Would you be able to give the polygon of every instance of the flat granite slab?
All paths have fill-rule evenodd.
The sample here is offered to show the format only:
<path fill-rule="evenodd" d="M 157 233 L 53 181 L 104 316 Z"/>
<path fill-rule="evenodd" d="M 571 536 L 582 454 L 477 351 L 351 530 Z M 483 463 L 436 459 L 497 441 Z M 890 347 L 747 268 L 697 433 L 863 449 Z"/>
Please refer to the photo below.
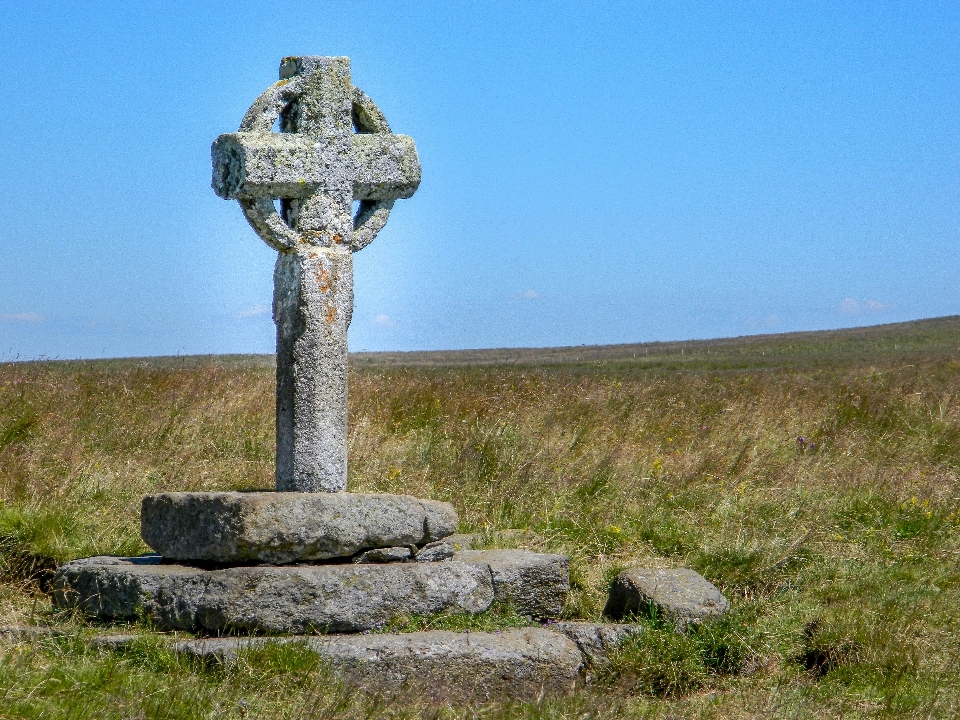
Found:
<path fill-rule="evenodd" d="M 54 605 L 59 608 L 79 608 L 88 615 L 103 620 L 124 620 L 145 616 L 164 629 L 219 633 L 232 632 L 269 633 L 357 632 L 378 627 L 397 614 L 427 615 L 442 612 L 478 613 L 487 609 L 495 598 L 491 574 L 488 566 L 457 562 L 270 566 L 237 567 L 213 570 L 163 563 L 159 555 L 135 558 L 95 557 L 65 563 L 52 581 Z"/>
<path fill-rule="evenodd" d="M 458 516 L 451 504 L 404 495 L 346 493 L 249 492 L 172 492 L 146 496 L 142 501 L 141 534 L 147 545 L 168 560 L 228 563 L 261 563 L 282 564 L 348 557 L 367 549 L 426 544 L 454 534 Z"/>
<path fill-rule="evenodd" d="M 182 642 L 174 645 L 175 651 L 218 662 L 232 663 L 243 649 L 261 647 L 267 642 L 302 643 L 315 651 L 337 671 L 348 685 L 357 686 L 378 694 L 414 693 L 418 698 L 440 703 L 453 699 L 489 700 L 505 697 L 535 699 L 542 694 L 567 695 L 576 688 L 583 660 L 577 644 L 561 633 L 539 628 L 507 629 L 498 633 L 434 631 L 408 633 L 280 638 L 215 638 Z"/>

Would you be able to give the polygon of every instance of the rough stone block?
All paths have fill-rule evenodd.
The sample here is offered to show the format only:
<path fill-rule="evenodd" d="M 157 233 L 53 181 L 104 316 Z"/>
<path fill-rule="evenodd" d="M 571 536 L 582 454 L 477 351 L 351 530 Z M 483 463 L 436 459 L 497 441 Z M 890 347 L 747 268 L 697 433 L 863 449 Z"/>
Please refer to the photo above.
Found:
<path fill-rule="evenodd" d="M 374 549 L 363 552 L 352 560 L 356 563 L 373 563 L 402 562 L 412 559 L 413 556 L 410 547 L 391 547 Z"/>
<path fill-rule="evenodd" d="M 569 590 L 569 561 L 566 556 L 531 552 L 523 550 L 463 550 L 454 555 L 454 560 L 467 563 L 488 565 L 492 572 L 496 600 L 509 602 L 522 614 L 540 618 L 554 618 L 560 615 Z"/>
<path fill-rule="evenodd" d="M 567 622 L 550 623 L 549 629 L 563 634 L 575 642 L 586 662 L 592 666 L 600 665 L 606 662 L 610 651 L 627 638 L 642 632 L 642 626 L 629 624 L 600 623 L 571 621 Z"/>
<path fill-rule="evenodd" d="M 577 645 L 562 634 L 538 628 L 504 630 L 499 633 L 460 633 L 445 631 L 300 638 L 220 638 L 180 642 L 174 648 L 179 652 L 219 662 L 231 663 L 244 648 L 261 646 L 267 642 L 301 642 L 317 652 L 351 685 L 381 694 L 413 693 L 419 699 L 442 702 L 454 699 L 487 700 L 502 698 L 536 698 L 542 694 L 565 695 L 575 690 L 582 661 Z"/>
<path fill-rule="evenodd" d="M 271 633 L 353 632 L 373 629 L 399 613 L 425 615 L 441 612 L 479 613 L 487 609 L 495 596 L 488 568 L 456 562 L 274 566 L 261 566 L 206 570 L 164 563 L 156 555 L 137 558 L 94 557 L 64 564 L 53 578 L 54 604 L 60 608 L 76 607 L 101 620 L 123 620 L 145 615 L 163 629 L 192 630 L 214 633 L 234 632 Z"/>
<path fill-rule="evenodd" d="M 620 573 L 613 582 L 604 612 L 607 616 L 618 619 L 633 613 L 647 612 L 651 607 L 656 609 L 658 615 L 673 622 L 681 629 L 689 624 L 720 616 L 729 609 L 729 603 L 716 587 L 692 569 L 656 569 L 630 568 Z"/>
<path fill-rule="evenodd" d="M 265 563 L 280 564 L 348 557 L 366 549 L 425 544 L 451 535 L 456 530 L 457 516 L 453 506 L 447 503 L 401 495 L 348 493 L 238 492 L 175 492 L 146 496 L 142 502 L 141 529 L 144 542 L 168 560 L 228 563 Z"/>
<path fill-rule="evenodd" d="M 455 553 L 455 549 L 453 544 L 446 541 L 436 541 L 426 545 L 418 551 L 414 559 L 418 562 L 438 562 L 452 558 Z"/>

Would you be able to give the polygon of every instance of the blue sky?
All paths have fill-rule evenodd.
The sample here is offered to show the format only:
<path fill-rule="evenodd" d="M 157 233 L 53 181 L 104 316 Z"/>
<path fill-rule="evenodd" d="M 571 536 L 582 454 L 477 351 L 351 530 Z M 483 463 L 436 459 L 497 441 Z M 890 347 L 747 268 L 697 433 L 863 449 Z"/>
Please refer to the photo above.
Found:
<path fill-rule="evenodd" d="M 375 350 L 567 345 L 697 338 L 862 325 L 960 313 L 960 7 L 955 3 L 569 3 L 331 2 L 31 3 L 7 0 L 0 30 L 0 89 L 7 114 L 0 149 L 0 359 L 94 357 L 272 351 L 275 339 L 269 312 L 274 254 L 246 225 L 236 204 L 218 199 L 210 188 L 209 144 L 221 133 L 234 131 L 249 104 L 275 79 L 283 55 L 349 55 L 355 82 L 379 104 L 395 131 L 414 136 L 423 167 L 423 183 L 414 198 L 399 202 L 376 242 L 358 254 L 351 350 Z"/>

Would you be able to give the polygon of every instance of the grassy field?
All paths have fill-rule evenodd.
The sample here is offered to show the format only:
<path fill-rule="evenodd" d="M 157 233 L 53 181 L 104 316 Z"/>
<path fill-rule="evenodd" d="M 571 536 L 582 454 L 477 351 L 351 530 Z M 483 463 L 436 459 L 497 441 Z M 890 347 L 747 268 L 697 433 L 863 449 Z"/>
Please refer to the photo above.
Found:
<path fill-rule="evenodd" d="M 53 614 L 42 588 L 57 562 L 90 554 L 143 552 L 138 521 L 140 497 L 155 491 L 271 488 L 273 467 L 273 368 L 269 356 L 0 364 L 0 624 L 39 623 L 65 629 L 63 638 L 0 641 L 0 717 L 182 718 L 307 717 L 673 718 L 950 717 L 960 716 L 960 484 L 960 317 L 862 329 L 683 343 L 452 353 L 360 354 L 351 359 L 350 490 L 406 493 L 452 501 L 461 515 L 461 531 L 531 530 L 534 548 L 570 554 L 573 586 L 565 616 L 597 620 L 612 576 L 628 565 L 693 567 L 719 586 L 735 606 L 728 620 L 682 636 L 648 618 L 648 631 L 621 650 L 592 686 L 573 699 L 480 708 L 432 708 L 377 700 L 340 688 L 311 653 L 295 648 L 268 648 L 223 671 L 180 661 L 149 636 L 129 650 L 95 649 L 83 620 Z M 484 618 L 399 618 L 406 627 L 491 627 L 519 622 L 507 608 Z"/>

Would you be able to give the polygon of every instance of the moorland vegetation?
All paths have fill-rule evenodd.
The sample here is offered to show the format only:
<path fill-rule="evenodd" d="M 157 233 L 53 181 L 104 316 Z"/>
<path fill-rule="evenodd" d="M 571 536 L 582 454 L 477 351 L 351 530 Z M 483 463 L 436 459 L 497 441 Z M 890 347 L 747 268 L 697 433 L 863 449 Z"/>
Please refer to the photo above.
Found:
<path fill-rule="evenodd" d="M 341 687 L 312 652 L 293 646 L 258 649 L 227 670 L 201 666 L 175 656 L 141 624 L 126 628 L 144 637 L 126 648 L 96 648 L 84 619 L 52 612 L 44 590 L 57 564 L 84 555 L 144 553 L 138 521 L 141 496 L 157 491 L 271 488 L 273 470 L 273 370 L 269 356 L 7 363 L 0 365 L 0 625 L 38 624 L 63 631 L 49 638 L 0 638 L 0 717 L 186 718 L 415 717 L 565 718 L 622 717 L 954 717 L 960 714 L 960 481 L 960 317 L 852 330 L 682 343 L 543 350 L 358 355 L 351 358 L 349 490 L 400 492 L 454 502 L 464 532 L 571 556 L 572 591 L 564 613 L 567 618 L 600 619 L 609 582 L 628 566 L 692 567 L 720 587 L 734 607 L 724 620 L 681 635 L 654 617 L 639 618 L 647 630 L 620 648 L 587 689 L 571 699 L 478 708 L 434 708 L 380 700 Z M 505 607 L 479 617 L 397 618 L 390 628 L 488 629 L 528 622 Z"/>

